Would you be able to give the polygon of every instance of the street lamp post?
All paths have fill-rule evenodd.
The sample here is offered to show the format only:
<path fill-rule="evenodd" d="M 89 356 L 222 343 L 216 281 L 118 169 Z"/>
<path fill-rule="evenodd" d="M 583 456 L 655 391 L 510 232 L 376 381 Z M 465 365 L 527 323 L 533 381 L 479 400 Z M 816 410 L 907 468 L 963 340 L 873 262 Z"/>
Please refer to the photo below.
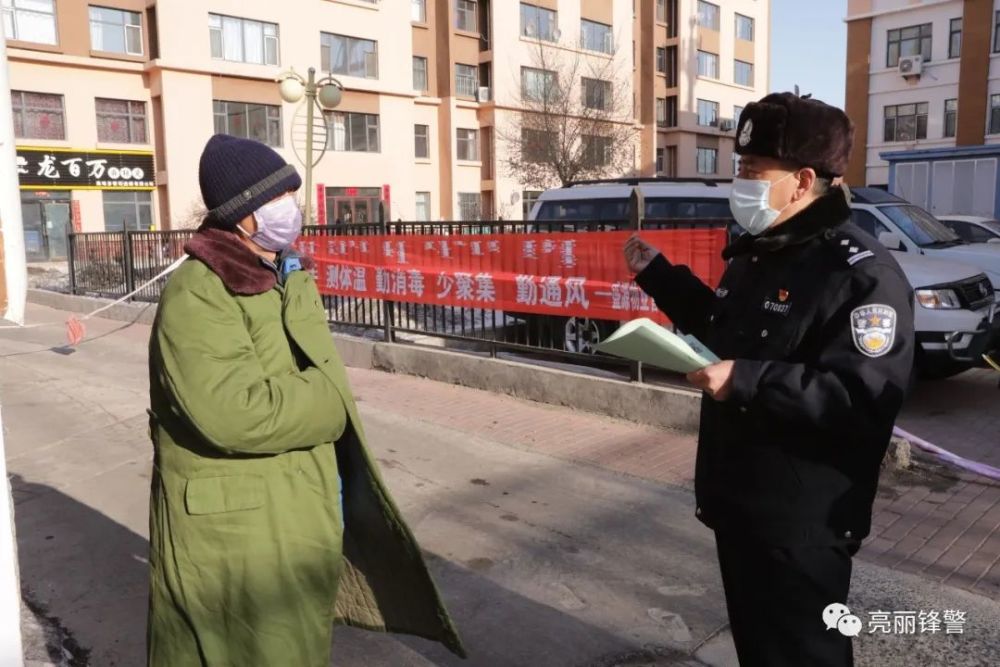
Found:
<path fill-rule="evenodd" d="M 343 85 L 332 76 L 327 76 L 316 82 L 315 69 L 311 66 L 308 70 L 308 78 L 304 79 L 292 69 L 282 73 L 276 80 L 279 84 L 280 95 L 285 102 L 293 104 L 305 98 L 306 110 L 306 121 L 305 156 L 296 155 L 303 164 L 305 171 L 305 207 L 304 216 L 307 224 L 312 224 L 312 169 L 324 156 L 329 135 L 325 135 L 323 150 L 314 161 L 313 154 L 315 109 L 319 109 L 320 113 L 338 106 L 342 98 Z M 295 146 L 293 137 L 293 151 Z"/>

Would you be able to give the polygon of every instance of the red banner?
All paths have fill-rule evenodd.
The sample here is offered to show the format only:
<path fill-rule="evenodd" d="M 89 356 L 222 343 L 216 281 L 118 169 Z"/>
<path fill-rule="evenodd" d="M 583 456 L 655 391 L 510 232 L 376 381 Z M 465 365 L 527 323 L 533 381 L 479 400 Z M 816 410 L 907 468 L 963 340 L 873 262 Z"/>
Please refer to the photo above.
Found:
<path fill-rule="evenodd" d="M 316 224 L 321 225 L 327 225 L 325 186 L 324 184 L 317 184 L 316 187 Z M 307 224 L 312 224 L 311 222 L 307 222 Z"/>
<path fill-rule="evenodd" d="M 504 311 L 582 317 L 623 321 L 643 316 L 664 320 L 651 300 L 638 288 L 623 261 L 623 246 L 631 231 L 571 233 L 471 235 L 302 236 L 297 249 L 315 259 L 314 275 L 322 294 Z M 674 263 L 684 264 L 711 286 L 717 286 L 726 265 L 720 255 L 728 237 L 725 229 L 642 231 L 642 238 L 665 253 Z"/>

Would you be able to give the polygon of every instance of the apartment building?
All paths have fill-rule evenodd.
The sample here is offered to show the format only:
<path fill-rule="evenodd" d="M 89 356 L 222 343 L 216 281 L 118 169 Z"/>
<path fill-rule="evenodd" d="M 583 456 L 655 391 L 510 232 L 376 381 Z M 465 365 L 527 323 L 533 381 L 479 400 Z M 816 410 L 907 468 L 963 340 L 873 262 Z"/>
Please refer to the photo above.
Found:
<path fill-rule="evenodd" d="M 992 215 L 1000 203 L 997 196 L 1000 152 L 1000 1 L 928 0 L 919 4 L 904 0 L 849 0 L 846 107 L 857 128 L 856 146 L 848 175 L 849 182 L 884 187 L 935 211 L 944 213 L 975 212 Z"/>
<path fill-rule="evenodd" d="M 326 151 L 314 171 L 312 196 L 318 223 L 374 220 L 382 203 L 392 219 L 521 218 L 538 194 L 503 169 L 496 129 L 517 111 L 522 94 L 544 76 L 532 67 L 539 45 L 574 58 L 608 59 L 627 73 L 621 82 L 580 82 L 585 96 L 611 83 L 635 100 L 633 119 L 637 139 L 632 174 L 731 176 L 733 121 L 741 106 L 767 92 L 768 0 L 530 0 L 292 0 L 281 5 L 262 0 L 0 0 L 9 62 L 26 243 L 31 261 L 57 260 L 66 256 L 66 232 L 181 227 L 197 224 L 200 206 L 197 172 L 199 153 L 211 134 L 221 132 L 262 140 L 296 165 L 304 123 L 302 105 L 282 102 L 276 80 L 288 68 L 336 77 L 345 88 L 341 103 L 325 114 Z"/>

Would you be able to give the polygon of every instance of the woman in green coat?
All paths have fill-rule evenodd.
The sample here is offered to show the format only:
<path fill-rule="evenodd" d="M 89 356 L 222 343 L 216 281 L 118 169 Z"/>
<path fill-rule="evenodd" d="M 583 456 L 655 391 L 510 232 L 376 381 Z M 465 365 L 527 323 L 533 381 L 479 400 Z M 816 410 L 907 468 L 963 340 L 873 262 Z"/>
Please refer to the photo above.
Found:
<path fill-rule="evenodd" d="M 292 194 L 302 184 L 295 170 L 270 148 L 254 141 L 219 135 L 208 141 L 201 158 L 199 180 L 209 216 L 185 249 L 191 257 L 175 271 L 164 290 L 150 341 L 151 435 L 155 452 L 150 511 L 150 599 L 147 663 L 155 667 L 222 666 L 326 667 L 330 664 L 332 625 L 337 622 L 372 630 L 408 633 L 442 642 L 460 656 L 464 651 L 415 542 L 382 481 L 365 444 L 363 430 L 342 363 L 332 341 L 317 288 L 304 263 L 289 250 L 301 227 L 301 214 Z"/>

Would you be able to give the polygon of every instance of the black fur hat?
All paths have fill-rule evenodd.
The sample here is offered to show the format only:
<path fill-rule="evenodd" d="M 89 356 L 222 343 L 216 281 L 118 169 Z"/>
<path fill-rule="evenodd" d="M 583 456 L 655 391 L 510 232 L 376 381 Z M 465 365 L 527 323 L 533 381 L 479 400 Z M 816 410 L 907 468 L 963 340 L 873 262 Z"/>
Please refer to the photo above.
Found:
<path fill-rule="evenodd" d="M 854 125 L 843 111 L 820 101 L 786 92 L 770 94 L 758 101 L 747 105 L 740 116 L 736 136 L 735 152 L 740 155 L 750 155 L 773 158 L 793 163 L 800 167 L 811 167 L 820 177 L 831 178 L 842 176 L 847 168 L 854 137 Z"/>

